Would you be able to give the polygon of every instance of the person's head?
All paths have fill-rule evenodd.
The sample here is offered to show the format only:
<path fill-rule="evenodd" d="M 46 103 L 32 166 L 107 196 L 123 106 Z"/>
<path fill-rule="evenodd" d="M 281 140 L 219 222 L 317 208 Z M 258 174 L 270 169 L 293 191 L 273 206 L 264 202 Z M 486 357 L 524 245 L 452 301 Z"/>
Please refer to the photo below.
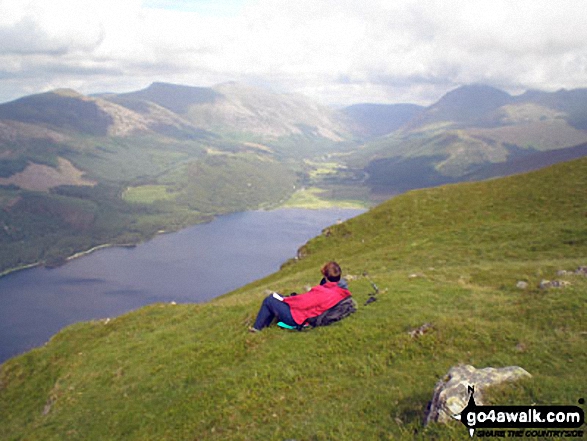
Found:
<path fill-rule="evenodd" d="M 325 264 L 321 269 L 322 274 L 328 281 L 332 282 L 336 282 L 340 281 L 342 272 L 340 266 L 335 262 L 332 261 Z"/>

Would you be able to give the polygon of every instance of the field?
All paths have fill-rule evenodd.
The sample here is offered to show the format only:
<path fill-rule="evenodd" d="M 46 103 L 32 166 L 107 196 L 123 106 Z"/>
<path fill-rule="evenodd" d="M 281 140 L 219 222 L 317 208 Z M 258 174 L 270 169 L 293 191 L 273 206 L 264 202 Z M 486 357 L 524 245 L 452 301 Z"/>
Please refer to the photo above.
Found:
<path fill-rule="evenodd" d="M 163 185 L 142 185 L 144 186 L 128 187 L 122 195 L 123 200 L 133 203 L 150 204 L 156 201 L 167 200 L 173 200 L 177 196 L 171 192 L 169 192 L 167 187 Z"/>

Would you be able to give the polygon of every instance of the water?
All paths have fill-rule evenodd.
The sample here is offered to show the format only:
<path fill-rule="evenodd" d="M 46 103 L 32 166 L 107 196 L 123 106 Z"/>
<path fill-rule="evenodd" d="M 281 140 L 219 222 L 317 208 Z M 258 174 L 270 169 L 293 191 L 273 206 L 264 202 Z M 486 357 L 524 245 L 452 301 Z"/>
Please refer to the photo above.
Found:
<path fill-rule="evenodd" d="M 339 219 L 346 219 L 359 214 L 362 210 L 328 209 L 324 210 L 280 209 L 272 211 L 254 211 L 223 216 L 210 223 L 193 226 L 176 233 L 159 236 L 150 241 L 133 248 L 110 248 L 100 250 L 55 269 L 35 268 L 13 273 L 0 279 L 0 363 L 13 356 L 43 344 L 64 326 L 77 322 L 116 316 L 154 302 L 204 302 L 276 271 L 284 261 L 295 256 L 297 249 L 327 226 L 334 224 Z"/>

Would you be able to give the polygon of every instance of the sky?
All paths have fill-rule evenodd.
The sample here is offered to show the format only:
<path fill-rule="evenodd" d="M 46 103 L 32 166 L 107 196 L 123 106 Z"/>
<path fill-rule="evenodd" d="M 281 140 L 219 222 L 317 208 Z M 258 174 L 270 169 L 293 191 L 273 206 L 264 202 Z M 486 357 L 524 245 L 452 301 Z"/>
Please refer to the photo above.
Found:
<path fill-rule="evenodd" d="M 326 105 L 341 106 L 364 102 L 432 104 L 449 91 L 466 84 L 488 84 L 516 95 L 530 89 L 550 91 L 587 87 L 587 9 L 581 0 L 196 0 L 0 0 L 0 103 L 59 88 L 70 88 L 85 94 L 108 92 L 122 93 L 142 89 L 155 81 L 204 87 L 230 81 L 268 88 L 276 92 L 302 94 Z"/>

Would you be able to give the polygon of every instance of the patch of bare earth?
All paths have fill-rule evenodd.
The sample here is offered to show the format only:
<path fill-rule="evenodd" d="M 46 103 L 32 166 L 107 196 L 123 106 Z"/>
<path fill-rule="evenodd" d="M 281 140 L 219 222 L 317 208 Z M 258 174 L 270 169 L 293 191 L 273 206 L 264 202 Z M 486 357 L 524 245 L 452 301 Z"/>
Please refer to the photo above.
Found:
<path fill-rule="evenodd" d="M 84 173 L 78 169 L 69 161 L 63 158 L 58 158 L 58 167 L 54 168 L 46 165 L 31 163 L 21 172 L 15 174 L 7 178 L 0 178 L 0 185 L 8 185 L 12 184 L 27 190 L 40 191 L 47 191 L 55 187 L 63 185 L 86 186 L 95 186 L 96 182 L 83 178 Z"/>

